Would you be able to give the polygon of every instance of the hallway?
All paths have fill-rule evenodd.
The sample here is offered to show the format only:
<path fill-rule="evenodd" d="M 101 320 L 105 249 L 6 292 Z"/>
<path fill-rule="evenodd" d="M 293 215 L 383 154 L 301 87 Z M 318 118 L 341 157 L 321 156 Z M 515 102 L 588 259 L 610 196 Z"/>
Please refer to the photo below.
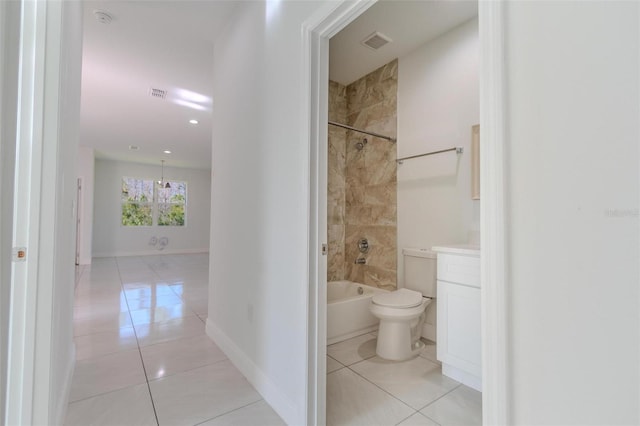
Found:
<path fill-rule="evenodd" d="M 205 333 L 208 302 L 208 254 L 190 254 L 111 258 L 94 258 L 92 265 L 77 268 L 74 313 L 74 336 L 76 348 L 76 364 L 65 425 L 72 425 L 280 425 L 285 424 Z"/>

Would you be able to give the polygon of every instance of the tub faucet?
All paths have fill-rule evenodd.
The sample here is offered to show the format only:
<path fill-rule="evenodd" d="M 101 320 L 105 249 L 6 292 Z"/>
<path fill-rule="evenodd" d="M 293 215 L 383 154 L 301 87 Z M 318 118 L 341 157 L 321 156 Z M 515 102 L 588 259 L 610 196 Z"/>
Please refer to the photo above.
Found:
<path fill-rule="evenodd" d="M 354 263 L 357 264 L 366 264 L 366 259 L 363 257 L 359 258 L 357 258 Z"/>

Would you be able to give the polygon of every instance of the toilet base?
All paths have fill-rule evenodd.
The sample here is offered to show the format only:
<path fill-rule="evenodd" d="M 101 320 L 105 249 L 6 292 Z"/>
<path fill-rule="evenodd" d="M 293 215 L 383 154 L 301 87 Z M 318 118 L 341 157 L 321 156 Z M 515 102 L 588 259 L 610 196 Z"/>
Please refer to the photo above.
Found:
<path fill-rule="evenodd" d="M 381 358 L 394 361 L 404 361 L 416 357 L 423 349 L 425 345 L 418 337 L 416 341 L 414 336 L 412 336 L 412 328 L 405 322 L 386 321 L 381 320 L 377 338 L 376 353 Z M 423 321 L 419 321 L 420 326 Z"/>

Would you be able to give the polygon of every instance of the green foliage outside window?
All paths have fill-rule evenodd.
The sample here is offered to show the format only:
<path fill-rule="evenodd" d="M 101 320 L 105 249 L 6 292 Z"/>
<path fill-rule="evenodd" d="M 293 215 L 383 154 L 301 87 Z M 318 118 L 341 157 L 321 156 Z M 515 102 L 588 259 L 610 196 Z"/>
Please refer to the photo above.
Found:
<path fill-rule="evenodd" d="M 122 181 L 122 226 L 152 226 L 154 221 L 154 209 L 157 213 L 156 224 L 160 226 L 184 226 L 186 213 L 186 182 L 169 182 L 171 188 L 163 188 L 157 185 L 151 180 L 124 177 Z"/>

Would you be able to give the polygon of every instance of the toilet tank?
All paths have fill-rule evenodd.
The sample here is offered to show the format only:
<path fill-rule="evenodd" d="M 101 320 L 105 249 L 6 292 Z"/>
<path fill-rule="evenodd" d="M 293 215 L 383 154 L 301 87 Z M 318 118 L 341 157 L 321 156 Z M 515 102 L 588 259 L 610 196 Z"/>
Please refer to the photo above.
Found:
<path fill-rule="evenodd" d="M 421 293 L 426 297 L 436 298 L 436 275 L 437 256 L 436 253 L 426 249 L 404 248 L 403 253 L 404 281 L 404 287 Z"/>

